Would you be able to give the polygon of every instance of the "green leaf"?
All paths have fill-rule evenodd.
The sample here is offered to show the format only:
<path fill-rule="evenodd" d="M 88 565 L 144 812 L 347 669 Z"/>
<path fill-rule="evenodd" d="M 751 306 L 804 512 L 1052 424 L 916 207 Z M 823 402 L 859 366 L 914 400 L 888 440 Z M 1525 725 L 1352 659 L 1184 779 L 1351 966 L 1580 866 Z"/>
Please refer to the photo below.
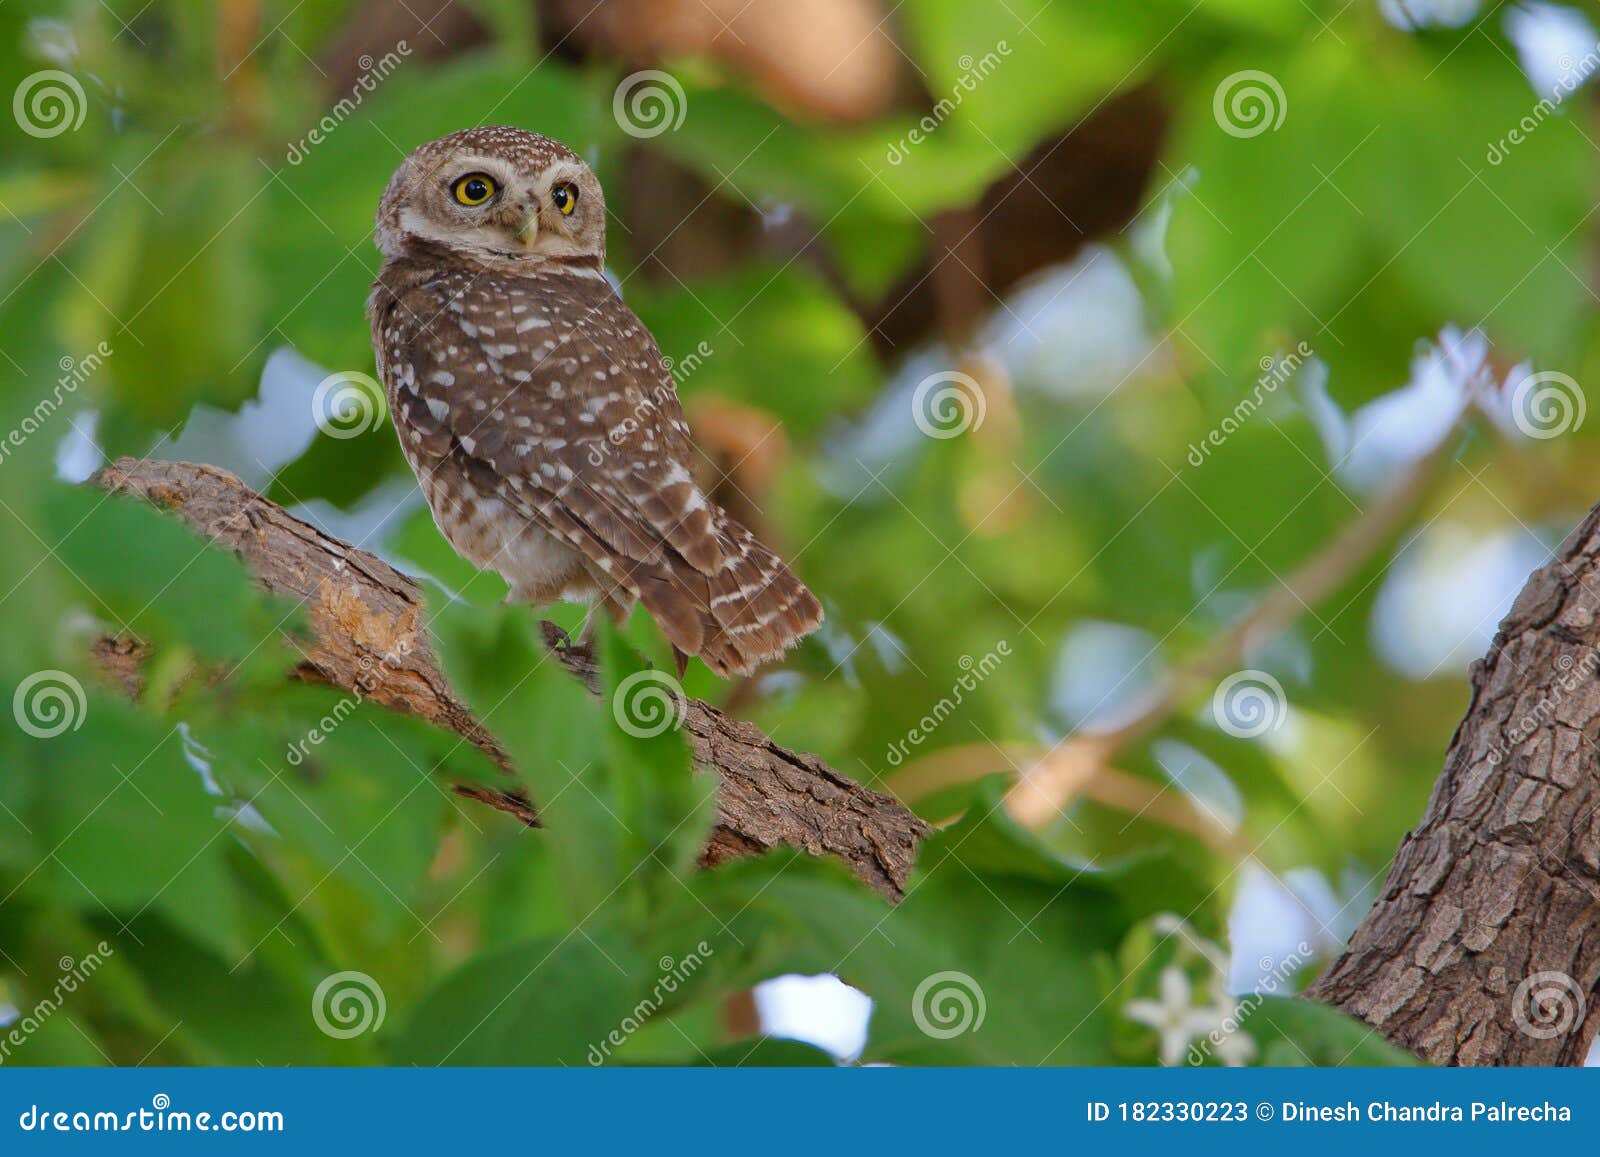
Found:
<path fill-rule="evenodd" d="M 1574 355 L 1588 292 L 1565 269 L 1577 260 L 1578 228 L 1589 208 L 1582 192 L 1595 166 L 1582 131 L 1566 116 L 1552 115 L 1510 151 L 1498 145 L 1533 109 L 1526 81 L 1500 48 L 1474 42 L 1439 58 L 1420 42 L 1406 37 L 1381 54 L 1326 36 L 1300 48 L 1269 72 L 1244 54 L 1218 64 L 1192 92 L 1177 135 L 1176 158 L 1199 172 L 1191 194 L 1177 199 L 1171 233 L 1175 316 L 1180 333 L 1226 373 L 1253 379 L 1255 358 L 1275 351 L 1285 334 L 1308 341 L 1337 371 L 1343 366 L 1370 372 L 1372 347 L 1367 322 L 1403 305 L 1422 332 L 1385 334 L 1381 348 L 1398 379 L 1412 342 L 1449 324 L 1484 324 L 1492 336 L 1521 348 Z"/>
<path fill-rule="evenodd" d="M 584 932 L 535 941 L 478 958 L 449 978 L 425 998 L 394 1047 L 397 1064 L 510 1065 L 603 1064 L 616 1046 L 609 1034 L 632 1034 L 623 1024 L 647 993 L 646 965 L 621 938 L 606 933 Z"/>
<path fill-rule="evenodd" d="M 38 828 L 38 841 L 52 850 L 36 876 L 61 902 L 88 913 L 108 913 L 124 922 L 148 911 L 160 912 L 195 938 L 223 953 L 241 951 L 237 917 L 223 859 L 237 818 L 208 793 L 176 725 L 156 720 L 115 698 L 91 692 L 77 728 L 34 741 L 30 753 L 35 775 L 48 768 L 53 790 L 39 797 L 30 825 Z"/>
<path fill-rule="evenodd" d="M 147 504 L 85 488 L 53 486 L 48 489 L 45 523 L 55 558 L 65 570 L 69 590 L 95 614 L 110 621 L 113 630 L 158 646 L 170 644 L 190 649 L 204 660 L 274 664 L 280 672 L 286 664 L 277 642 L 277 633 L 303 626 L 305 616 L 293 602 L 262 595 L 242 562 L 226 551 L 212 546 L 173 517 Z"/>
<path fill-rule="evenodd" d="M 683 728 L 688 706 L 681 683 L 671 674 L 645 666 L 609 624 L 601 629 L 601 671 L 615 726 L 608 731 L 619 819 L 627 834 L 623 855 L 633 859 L 647 880 L 660 870 L 679 882 L 693 870 L 715 818 L 718 779 L 714 773 L 694 773 Z"/>
<path fill-rule="evenodd" d="M 803 438 L 821 433 L 843 412 L 856 409 L 869 399 L 877 377 L 862 322 L 815 274 L 792 265 L 787 268 L 752 266 L 733 276 L 657 293 L 630 291 L 628 299 L 673 364 L 673 375 L 685 400 L 707 393 L 742 401 L 776 415 L 790 436 Z"/>
<path fill-rule="evenodd" d="M 775 1067 L 834 1067 L 838 1063 L 828 1053 L 810 1044 L 778 1038 L 764 1037 L 755 1041 L 737 1041 L 706 1052 L 690 1064 L 718 1068 Z"/>
<path fill-rule="evenodd" d="M 1414 1054 L 1394 1047 L 1373 1027 L 1336 1009 L 1304 999 L 1280 997 L 1260 997 L 1261 1004 L 1251 1012 L 1242 1027 L 1261 1045 L 1260 1064 L 1279 1067 L 1319 1066 L 1416 1066 L 1422 1063 Z"/>
<path fill-rule="evenodd" d="M 596 911 L 634 878 L 638 865 L 629 855 L 632 835 L 622 814 L 620 791 L 608 752 L 611 717 L 535 638 L 535 620 L 526 608 L 481 609 L 449 604 L 434 619 L 441 658 L 454 686 L 461 691 L 484 726 L 503 743 L 540 811 L 543 825 L 539 838 L 546 843 L 563 890 L 563 900 L 574 924 Z"/>

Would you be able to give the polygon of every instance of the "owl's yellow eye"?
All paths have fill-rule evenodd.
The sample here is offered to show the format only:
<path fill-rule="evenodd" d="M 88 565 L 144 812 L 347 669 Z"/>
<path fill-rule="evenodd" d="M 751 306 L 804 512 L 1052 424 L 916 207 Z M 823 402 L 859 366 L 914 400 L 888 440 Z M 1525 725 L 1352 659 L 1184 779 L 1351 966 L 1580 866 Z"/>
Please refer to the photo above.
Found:
<path fill-rule="evenodd" d="M 481 205 L 490 199 L 497 190 L 497 183 L 486 174 L 474 173 L 458 179 L 452 187 L 453 196 L 460 204 L 471 207 Z"/>
<path fill-rule="evenodd" d="M 551 197 L 554 205 L 563 215 L 570 215 L 574 210 L 578 201 L 579 191 L 576 185 L 569 182 L 565 182 L 556 186 L 552 191 Z"/>

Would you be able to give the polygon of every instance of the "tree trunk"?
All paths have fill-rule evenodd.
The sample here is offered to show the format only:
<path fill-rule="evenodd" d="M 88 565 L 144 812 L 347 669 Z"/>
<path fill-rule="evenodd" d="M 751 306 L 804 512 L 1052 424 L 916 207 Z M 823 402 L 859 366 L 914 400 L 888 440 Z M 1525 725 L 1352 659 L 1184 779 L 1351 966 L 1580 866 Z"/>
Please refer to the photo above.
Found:
<path fill-rule="evenodd" d="M 1600 1021 L 1600 820 L 1596 744 L 1600 731 L 1600 512 L 1598 507 L 1564 543 L 1554 559 L 1531 576 L 1483 660 L 1471 670 L 1472 697 L 1421 822 L 1402 842 L 1381 895 L 1341 954 L 1306 994 L 1364 1019 L 1395 1043 L 1436 1064 L 1582 1065 Z"/>

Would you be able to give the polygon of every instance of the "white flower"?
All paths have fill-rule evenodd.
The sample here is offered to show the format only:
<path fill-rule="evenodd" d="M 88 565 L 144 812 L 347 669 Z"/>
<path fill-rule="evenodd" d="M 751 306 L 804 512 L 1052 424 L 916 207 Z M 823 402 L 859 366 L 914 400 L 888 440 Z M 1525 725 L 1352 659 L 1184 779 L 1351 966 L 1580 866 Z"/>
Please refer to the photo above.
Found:
<path fill-rule="evenodd" d="M 1559 105 L 1592 78 L 1595 67 L 1594 57 L 1590 55 L 1596 42 L 1596 32 L 1586 17 L 1574 8 L 1550 3 L 1531 3 L 1507 9 L 1504 19 L 1505 33 L 1517 51 L 1523 70 L 1536 94 Z"/>
<path fill-rule="evenodd" d="M 1345 415 L 1327 392 L 1327 368 L 1313 361 L 1301 387 L 1302 398 L 1339 480 L 1356 490 L 1371 493 L 1440 445 L 1470 408 L 1476 407 L 1510 437 L 1531 419 L 1518 421 L 1511 404 L 1516 384 L 1527 376 L 1532 366 L 1526 363 L 1514 367 L 1502 385 L 1489 361 L 1490 345 L 1482 330 L 1446 326 L 1435 341 L 1423 342 L 1411 363 L 1410 381 Z M 1564 411 L 1547 405 L 1535 413 L 1535 424 L 1546 422 Z"/>
<path fill-rule="evenodd" d="M 1155 1029 L 1159 1038 L 1159 1056 L 1162 1065 L 1175 1066 L 1182 1062 L 1192 1042 L 1221 1029 L 1224 1019 L 1223 1011 L 1213 1007 L 1197 1007 L 1193 1006 L 1190 982 L 1184 971 L 1176 965 L 1168 965 L 1160 974 L 1160 998 L 1156 1000 L 1140 998 L 1128 1002 L 1123 1011 L 1126 1017 Z"/>

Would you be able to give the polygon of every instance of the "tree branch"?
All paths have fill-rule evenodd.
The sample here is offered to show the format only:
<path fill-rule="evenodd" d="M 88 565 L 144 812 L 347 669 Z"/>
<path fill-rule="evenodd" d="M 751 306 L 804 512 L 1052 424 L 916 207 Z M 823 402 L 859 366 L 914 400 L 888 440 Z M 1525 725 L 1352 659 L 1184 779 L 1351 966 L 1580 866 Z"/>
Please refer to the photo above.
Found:
<path fill-rule="evenodd" d="M 1342 954 L 1306 994 L 1366 1020 L 1392 1042 L 1434 1063 L 1481 1064 L 1581 1064 L 1600 1025 L 1600 556 L 1600 507 L 1528 582 L 1487 655 L 1472 671 L 1472 699 L 1425 813 L 1396 856 L 1384 891 Z M 423 602 L 416 582 L 369 554 L 320 533 L 213 467 L 123 459 L 97 476 L 99 485 L 160 504 L 245 560 L 266 589 L 307 600 L 317 641 L 305 651 L 300 675 L 341 686 L 459 733 L 509 768 L 508 757 L 447 686 L 423 631 Z M 890 797 L 862 788 L 813 756 L 788 752 L 753 727 L 691 700 L 685 724 L 698 766 L 721 775 L 717 822 L 701 859 L 708 865 L 782 844 L 841 859 L 883 895 L 900 898 L 926 826 Z M 103 666 L 132 690 L 138 686 L 142 647 L 128 640 L 105 640 L 95 649 Z M 515 787 L 503 792 L 468 788 L 472 797 L 536 823 L 531 802 Z M 585 657 L 558 649 L 563 664 L 594 688 L 597 674 Z"/>
<path fill-rule="evenodd" d="M 1384 890 L 1342 953 L 1306 994 L 1362 1018 L 1395 1043 L 1434 1063 L 1472 1065 L 1582 1065 L 1600 1024 L 1600 776 L 1596 759 L 1600 715 L 1600 508 L 1595 508 L 1546 565 L 1532 575 L 1499 630 L 1487 658 L 1472 667 L 1472 700 L 1451 744 L 1425 813 L 1397 852 Z"/>
<path fill-rule="evenodd" d="M 1028 827 L 1041 828 L 1056 820 L 1084 781 L 1125 749 L 1150 737 L 1181 710 L 1196 690 L 1213 685 L 1241 662 L 1252 646 L 1271 639 L 1310 608 L 1340 588 L 1383 544 L 1396 535 L 1427 492 L 1442 464 L 1448 460 L 1459 432 L 1464 410 L 1427 453 L 1419 458 L 1356 517 L 1198 653 L 1181 662 L 1157 684 L 1117 727 L 1100 731 L 1079 731 L 1067 736 L 1039 761 L 1028 766 L 1008 793 L 1007 806 L 1014 818 Z"/>
<path fill-rule="evenodd" d="M 137 496 L 169 510 L 213 542 L 240 555 L 266 590 L 305 601 L 316 639 L 304 652 L 298 675 L 361 693 L 366 698 L 449 729 L 484 750 L 512 775 L 509 756 L 448 686 L 425 633 L 425 604 L 418 583 L 375 556 L 318 531 L 252 491 L 227 472 L 203 465 L 124 458 L 97 474 L 94 482 L 111 492 Z M 721 776 L 716 823 L 701 858 L 707 866 L 781 845 L 843 860 L 859 878 L 893 900 L 902 896 L 925 824 L 890 796 L 869 790 L 835 771 L 816 756 L 796 753 L 775 743 L 752 724 L 733 719 L 706 703 L 689 699 L 684 724 L 697 766 Z M 129 691 L 139 687 L 143 648 L 134 640 L 103 640 L 95 649 L 102 666 Z M 457 786 L 456 791 L 536 825 L 537 811 L 519 786 L 498 791 L 477 786 Z M 556 657 L 595 691 L 598 673 L 584 656 L 553 647 Z M 560 631 L 546 623 L 547 641 Z"/>

